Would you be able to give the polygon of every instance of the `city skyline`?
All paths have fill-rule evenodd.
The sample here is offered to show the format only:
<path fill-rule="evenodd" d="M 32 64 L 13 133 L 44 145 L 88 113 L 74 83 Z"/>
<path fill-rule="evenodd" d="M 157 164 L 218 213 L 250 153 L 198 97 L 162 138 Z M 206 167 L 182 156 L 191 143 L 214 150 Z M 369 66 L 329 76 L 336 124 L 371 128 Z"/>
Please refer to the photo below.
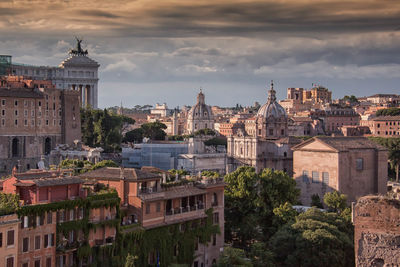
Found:
<path fill-rule="evenodd" d="M 99 76 L 99 107 L 108 107 L 122 104 L 129 107 L 139 104 L 152 104 L 165 102 L 171 107 L 194 104 L 196 95 L 201 87 L 205 93 L 207 104 L 225 106 L 250 105 L 257 101 L 263 104 L 267 98 L 267 85 L 272 78 L 275 82 L 278 99 L 286 98 L 286 87 L 299 87 L 310 88 L 312 83 L 317 83 L 332 89 L 334 99 L 349 94 L 364 96 L 380 93 L 397 93 L 400 76 L 400 59 L 394 55 L 400 47 L 400 4 L 395 1 L 366 1 L 361 5 L 356 1 L 223 1 L 214 2 L 206 1 L 191 2 L 173 1 L 153 2 L 140 0 L 128 3 L 121 1 L 106 2 L 80 1 L 4 1 L 0 2 L 0 40 L 1 54 L 11 54 L 14 62 L 41 65 L 57 65 L 67 56 L 67 52 L 75 43 L 74 36 L 84 37 L 84 46 L 89 52 L 89 56 L 101 64 Z"/>

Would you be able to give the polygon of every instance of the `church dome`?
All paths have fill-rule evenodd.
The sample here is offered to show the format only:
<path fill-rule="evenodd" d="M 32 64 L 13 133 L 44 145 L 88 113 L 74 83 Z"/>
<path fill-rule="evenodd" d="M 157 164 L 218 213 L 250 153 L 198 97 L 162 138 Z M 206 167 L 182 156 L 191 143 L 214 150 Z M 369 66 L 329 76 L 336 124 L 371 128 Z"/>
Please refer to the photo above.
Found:
<path fill-rule="evenodd" d="M 210 106 L 206 105 L 205 102 L 205 97 L 201 90 L 197 97 L 197 103 L 189 110 L 188 115 L 188 120 L 213 120 L 213 114 Z"/>
<path fill-rule="evenodd" d="M 273 87 L 273 83 L 271 80 L 271 88 L 269 91 L 268 101 L 258 110 L 257 117 L 269 118 L 270 117 L 278 118 L 287 117 L 287 115 L 284 108 L 276 101 L 276 92 Z"/>

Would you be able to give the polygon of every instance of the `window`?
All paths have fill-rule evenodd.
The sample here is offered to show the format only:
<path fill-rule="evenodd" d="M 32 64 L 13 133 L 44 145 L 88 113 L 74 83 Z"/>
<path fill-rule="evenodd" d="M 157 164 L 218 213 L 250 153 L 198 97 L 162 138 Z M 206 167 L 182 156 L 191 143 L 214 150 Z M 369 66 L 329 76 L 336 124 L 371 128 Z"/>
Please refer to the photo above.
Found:
<path fill-rule="evenodd" d="M 14 267 L 14 257 L 9 257 L 8 259 L 7 257 L 6 263 L 6 267 Z"/>
<path fill-rule="evenodd" d="M 218 224 L 219 222 L 219 213 L 217 212 L 213 214 L 213 222 L 214 224 Z"/>
<path fill-rule="evenodd" d="M 41 267 L 40 263 L 40 259 L 36 259 L 38 260 L 35 260 L 34 265 L 34 267 Z"/>
<path fill-rule="evenodd" d="M 1 121 L 1 125 L 4 126 L 5 126 L 5 119 L 2 119 Z"/>
<path fill-rule="evenodd" d="M 17 127 L 18 123 L 18 120 L 15 120 L 15 124 Z"/>
<path fill-rule="evenodd" d="M 52 266 L 51 263 L 51 257 L 47 257 L 49 258 L 46 258 L 46 267 L 51 267 Z"/>
<path fill-rule="evenodd" d="M 28 126 L 28 120 L 25 119 L 24 122 L 24 126 Z"/>
<path fill-rule="evenodd" d="M 149 214 L 150 212 L 150 204 L 146 204 L 146 214 Z"/>
<path fill-rule="evenodd" d="M 23 238 L 23 242 L 22 251 L 24 252 L 28 252 L 29 248 L 29 238 L 27 237 L 28 238 Z"/>
<path fill-rule="evenodd" d="M 52 222 L 52 212 L 48 212 L 47 215 L 47 224 L 51 224 Z"/>
<path fill-rule="evenodd" d="M 44 248 L 52 247 L 54 245 L 53 242 L 53 238 L 54 234 L 46 234 L 48 235 L 44 235 Z"/>
<path fill-rule="evenodd" d="M 11 246 L 14 245 L 14 237 L 15 231 L 13 230 L 9 230 L 7 233 L 7 246 Z"/>
<path fill-rule="evenodd" d="M 363 160 L 362 158 L 358 158 L 357 160 L 356 158 L 356 170 L 363 170 Z"/>
<path fill-rule="evenodd" d="M 1 116 L 5 116 L 6 112 L 7 111 L 3 109 L 1 114 L 3 115 Z"/>
<path fill-rule="evenodd" d="M 212 245 L 215 246 L 216 244 L 216 238 L 217 240 L 216 235 L 217 234 L 213 234 L 213 238 Z"/>
<path fill-rule="evenodd" d="M 35 250 L 41 249 L 40 248 L 41 244 L 40 245 L 41 241 L 41 237 L 39 236 L 35 236 Z"/>
<path fill-rule="evenodd" d="M 316 171 L 312 171 L 312 182 L 315 183 L 319 183 L 319 173 Z"/>
<path fill-rule="evenodd" d="M 161 208 L 161 203 L 159 202 L 157 202 L 156 209 L 157 212 L 160 212 Z"/>
<path fill-rule="evenodd" d="M 24 116 L 27 117 L 28 115 L 28 110 L 24 110 Z"/>
<path fill-rule="evenodd" d="M 303 169 L 303 173 L 302 177 L 303 183 L 309 183 L 308 171 L 304 170 Z"/>
<path fill-rule="evenodd" d="M 0 247 L 2 247 L 3 235 L 4 234 L 0 233 Z"/>
<path fill-rule="evenodd" d="M 323 184 L 328 185 L 329 185 L 329 173 L 327 172 L 323 172 L 322 174 Z"/>
<path fill-rule="evenodd" d="M 273 135 L 274 133 L 273 134 L 273 129 L 269 129 L 269 135 Z"/>
<path fill-rule="evenodd" d="M 35 110 L 31 110 L 31 117 L 34 117 L 35 115 Z"/>
<path fill-rule="evenodd" d="M 284 129 L 281 129 L 281 135 L 284 135 Z"/>
<path fill-rule="evenodd" d="M 29 263 L 27 262 L 26 262 L 22 264 L 22 267 L 29 267 Z"/>
<path fill-rule="evenodd" d="M 16 105 L 14 106 L 18 106 L 18 100 L 15 100 L 14 104 Z"/>
<path fill-rule="evenodd" d="M 2 105 L 3 107 L 6 103 L 6 100 L 4 99 L 2 99 Z"/>

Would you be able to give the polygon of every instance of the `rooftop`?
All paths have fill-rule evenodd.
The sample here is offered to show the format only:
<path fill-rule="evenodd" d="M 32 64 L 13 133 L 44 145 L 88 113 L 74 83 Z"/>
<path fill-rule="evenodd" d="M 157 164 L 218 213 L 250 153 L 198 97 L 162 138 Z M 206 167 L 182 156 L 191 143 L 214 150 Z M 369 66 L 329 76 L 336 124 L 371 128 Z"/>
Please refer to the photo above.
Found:
<path fill-rule="evenodd" d="M 96 179 L 105 180 L 121 180 L 121 179 L 129 181 L 129 180 L 134 181 L 138 180 L 155 179 L 160 179 L 161 177 L 159 174 L 147 171 L 140 170 L 132 168 L 107 167 L 105 167 L 96 170 L 79 175 L 82 178 Z"/>

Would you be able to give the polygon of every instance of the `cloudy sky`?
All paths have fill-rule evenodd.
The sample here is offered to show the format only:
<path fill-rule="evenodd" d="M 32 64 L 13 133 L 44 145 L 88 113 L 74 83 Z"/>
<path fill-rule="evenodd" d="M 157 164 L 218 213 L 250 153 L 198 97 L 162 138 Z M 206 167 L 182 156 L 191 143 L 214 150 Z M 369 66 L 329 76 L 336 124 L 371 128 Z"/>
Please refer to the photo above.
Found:
<path fill-rule="evenodd" d="M 138 104 L 152 104 L 165 102 L 171 107 L 193 103 L 201 86 L 206 95 L 206 102 L 213 105 L 230 106 L 237 104 L 248 105 L 266 100 L 266 84 L 273 79 L 280 99 L 286 97 L 286 87 L 299 87 L 310 88 L 313 82 L 326 86 L 333 91 L 334 97 L 341 97 L 346 94 L 361 96 L 377 93 L 400 93 L 400 0 L 392 0 L 220 0 L 173 1 L 167 0 L 106 1 L 96 0 L 0 0 L 0 54 L 13 55 L 13 62 L 43 65 L 58 65 L 66 56 L 68 49 L 75 45 L 74 36 L 84 37 L 83 45 L 89 52 L 89 56 L 100 63 L 99 107 L 118 105 L 122 101 L 124 106 L 131 107 Z"/>

